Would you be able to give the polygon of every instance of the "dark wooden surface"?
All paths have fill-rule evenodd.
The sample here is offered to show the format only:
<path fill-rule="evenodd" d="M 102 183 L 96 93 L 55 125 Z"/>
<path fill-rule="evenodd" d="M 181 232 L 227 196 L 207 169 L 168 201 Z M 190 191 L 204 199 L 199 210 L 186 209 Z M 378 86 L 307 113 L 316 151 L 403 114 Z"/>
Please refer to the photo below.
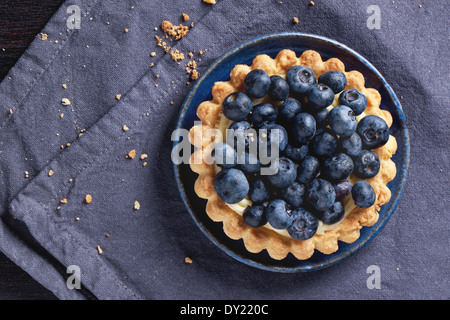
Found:
<path fill-rule="evenodd" d="M 29 45 L 64 1 L 65 0 L 0 0 L 0 79 L 3 79 Z M 21 299 L 34 300 L 41 300 L 56 299 L 56 297 L 0 252 L 0 300 L 10 299 L 17 300 Z"/>

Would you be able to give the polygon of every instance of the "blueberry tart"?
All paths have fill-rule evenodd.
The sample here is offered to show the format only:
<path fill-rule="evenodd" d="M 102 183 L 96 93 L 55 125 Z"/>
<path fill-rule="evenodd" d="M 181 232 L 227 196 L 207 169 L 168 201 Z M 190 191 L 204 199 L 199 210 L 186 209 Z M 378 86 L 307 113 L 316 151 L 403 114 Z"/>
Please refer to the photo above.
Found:
<path fill-rule="evenodd" d="M 189 138 L 195 149 L 190 159 L 190 168 L 199 175 L 194 186 L 196 194 L 207 201 L 206 212 L 211 220 L 223 223 L 224 234 L 235 240 L 242 239 L 248 252 L 256 253 L 266 250 L 273 259 L 280 260 L 291 254 L 299 260 L 309 259 L 316 250 L 324 254 L 337 252 L 339 240 L 350 244 L 358 239 L 363 226 L 371 226 L 377 222 L 380 208 L 390 200 L 391 193 L 386 184 L 395 178 L 397 168 L 391 158 L 397 149 L 397 141 L 388 132 L 393 120 L 389 111 L 380 109 L 381 95 L 377 90 L 365 87 L 364 76 L 356 70 L 347 71 L 343 62 L 334 57 L 324 62 L 318 52 L 307 50 L 297 57 L 296 52 L 284 49 L 274 58 L 262 54 L 255 57 L 251 65 L 237 65 L 230 71 L 230 81 L 218 81 L 212 86 L 212 100 L 202 102 L 198 107 L 197 114 L 202 123 L 191 128 Z"/>

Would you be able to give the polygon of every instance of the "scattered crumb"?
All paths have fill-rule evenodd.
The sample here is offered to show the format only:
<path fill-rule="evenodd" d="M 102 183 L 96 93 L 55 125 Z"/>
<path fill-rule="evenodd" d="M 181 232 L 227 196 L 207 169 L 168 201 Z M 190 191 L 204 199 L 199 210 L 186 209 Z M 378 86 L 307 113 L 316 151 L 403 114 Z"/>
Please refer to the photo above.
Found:
<path fill-rule="evenodd" d="M 124 30 L 125 33 L 128 33 L 129 31 L 128 27 L 127 29 L 126 27 Z"/>
<path fill-rule="evenodd" d="M 123 125 L 122 130 L 125 131 L 126 131 L 130 129 L 126 126 L 128 125 Z"/>
<path fill-rule="evenodd" d="M 296 16 L 295 18 L 294 16 L 293 21 L 295 24 L 299 23 L 299 20 Z"/>
<path fill-rule="evenodd" d="M 166 20 L 164 20 L 161 25 L 161 28 L 164 33 L 167 33 L 172 27 L 173 26 L 172 23 Z"/>
<path fill-rule="evenodd" d="M 188 21 L 190 19 L 189 15 L 188 15 L 185 13 L 183 13 L 182 16 L 184 21 Z"/>
<path fill-rule="evenodd" d="M 92 199 L 92 196 L 89 194 L 88 193 L 85 197 L 85 201 L 87 204 L 91 203 Z"/>
<path fill-rule="evenodd" d="M 135 202 L 134 200 L 133 209 L 135 210 L 139 210 L 140 208 L 140 203 L 136 200 Z"/>
<path fill-rule="evenodd" d="M 185 259 L 185 263 L 190 264 L 193 262 L 191 258 L 190 257 L 186 257 Z"/>
<path fill-rule="evenodd" d="M 170 53 L 171 56 L 174 61 L 176 61 L 181 60 L 185 58 L 183 53 L 182 53 L 177 49 L 176 48 L 174 52 L 173 49 Z"/>
<path fill-rule="evenodd" d="M 152 63 L 151 62 L 150 67 L 154 67 L 154 65 L 156 64 Z"/>
<path fill-rule="evenodd" d="M 60 116 L 61 120 L 64 116 L 64 113 L 61 113 Z"/>
<path fill-rule="evenodd" d="M 109 238 L 110 236 L 108 232 L 107 234 L 106 232 L 105 237 Z"/>
<path fill-rule="evenodd" d="M 40 36 L 41 36 L 41 40 L 45 41 L 46 40 L 48 39 L 48 35 L 45 33 L 41 33 Z"/>
<path fill-rule="evenodd" d="M 193 53 L 191 52 L 189 52 L 188 55 L 191 59 L 193 57 Z"/>
<path fill-rule="evenodd" d="M 216 4 L 216 0 L 203 0 L 203 2 L 210 4 Z"/>
<path fill-rule="evenodd" d="M 315 2 L 314 1 L 310 1 L 309 4 L 310 6 L 314 6 L 315 4 Z"/>
<path fill-rule="evenodd" d="M 63 85 L 62 83 L 62 88 L 66 89 L 67 87 L 68 86 L 64 83 Z"/>
<path fill-rule="evenodd" d="M 81 219 L 78 217 L 76 217 L 75 220 L 78 221 Z"/>
<path fill-rule="evenodd" d="M 29 177 L 29 172 L 27 171 L 24 172 L 24 177 L 27 178 Z"/>
<path fill-rule="evenodd" d="M 142 166 L 145 167 L 147 164 L 147 162 L 143 162 Z"/>
<path fill-rule="evenodd" d="M 99 245 L 97 245 L 97 250 L 100 255 L 101 253 L 102 255 L 103 251 Z"/>
<path fill-rule="evenodd" d="M 54 172 L 51 168 L 48 172 L 48 176 L 52 176 L 54 173 Z"/>
<path fill-rule="evenodd" d="M 116 100 L 120 100 L 121 98 L 121 94 L 118 94 L 115 96 Z"/>
<path fill-rule="evenodd" d="M 61 200 L 60 203 L 67 204 L 68 202 L 67 198 L 65 198 Z"/>
<path fill-rule="evenodd" d="M 65 106 L 67 106 L 71 104 L 70 100 L 66 98 L 64 98 L 61 100 L 61 104 Z"/>
<path fill-rule="evenodd" d="M 148 156 L 148 155 L 144 153 L 144 154 L 141 155 L 140 158 L 142 160 L 146 159 Z"/>
<path fill-rule="evenodd" d="M 156 56 L 156 52 L 151 52 L 150 55 L 151 56 L 153 57 Z"/>
<path fill-rule="evenodd" d="M 9 114 L 13 114 L 13 109 L 11 107 L 9 110 Z"/>
<path fill-rule="evenodd" d="M 195 60 L 190 60 L 186 65 L 185 70 L 187 73 L 191 75 L 191 79 L 193 80 L 197 80 L 199 78 L 199 74 L 197 70 L 196 71 L 197 64 Z"/>
<path fill-rule="evenodd" d="M 131 150 L 127 155 L 127 158 L 133 159 L 136 155 L 136 151 L 135 150 Z"/>

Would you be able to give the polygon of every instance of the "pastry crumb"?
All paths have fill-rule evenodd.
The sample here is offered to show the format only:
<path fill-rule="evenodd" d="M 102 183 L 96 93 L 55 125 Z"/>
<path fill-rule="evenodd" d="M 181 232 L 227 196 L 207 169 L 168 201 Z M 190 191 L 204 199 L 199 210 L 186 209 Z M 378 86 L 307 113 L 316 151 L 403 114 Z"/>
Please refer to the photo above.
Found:
<path fill-rule="evenodd" d="M 293 19 L 293 23 L 297 24 L 298 22 L 299 24 L 299 20 L 298 17 L 294 17 Z"/>
<path fill-rule="evenodd" d="M 314 1 L 310 1 L 309 4 L 310 6 L 314 6 L 315 4 L 315 2 Z"/>
<path fill-rule="evenodd" d="M 170 53 L 171 56 L 174 61 L 178 61 L 184 59 L 185 57 L 183 53 L 182 53 L 177 49 L 176 48 L 174 52 L 173 49 Z"/>
<path fill-rule="evenodd" d="M 156 52 L 151 52 L 150 55 L 151 56 L 153 57 L 156 56 Z"/>
<path fill-rule="evenodd" d="M 54 172 L 51 168 L 48 172 L 48 176 L 52 176 L 54 173 Z"/>
<path fill-rule="evenodd" d="M 182 15 L 184 21 L 188 21 L 190 18 L 188 14 L 184 13 Z"/>
<path fill-rule="evenodd" d="M 192 260 L 190 257 L 186 257 L 185 259 L 185 263 L 188 264 L 192 264 L 193 261 Z"/>
<path fill-rule="evenodd" d="M 146 159 L 148 156 L 148 154 L 145 154 L 145 153 L 141 155 L 140 158 L 142 160 Z"/>
<path fill-rule="evenodd" d="M 142 165 L 144 168 L 147 164 L 147 162 L 143 162 Z"/>
<path fill-rule="evenodd" d="M 24 172 L 24 177 L 27 178 L 29 177 L 29 172 L 27 171 Z"/>
<path fill-rule="evenodd" d="M 61 103 L 62 105 L 67 106 L 71 104 L 70 100 L 67 98 L 62 98 Z"/>
<path fill-rule="evenodd" d="M 127 125 L 123 125 L 122 130 L 125 131 L 129 130 L 128 126 Z"/>
<path fill-rule="evenodd" d="M 13 114 L 13 109 L 11 108 L 10 107 L 9 112 L 10 115 Z"/>
<path fill-rule="evenodd" d="M 173 26 L 171 22 L 166 20 L 164 20 L 161 25 L 161 28 L 164 33 L 167 33 L 172 27 Z"/>
<path fill-rule="evenodd" d="M 136 200 L 135 202 L 134 200 L 133 209 L 135 210 L 139 210 L 140 208 L 140 203 Z"/>
<path fill-rule="evenodd" d="M 46 40 L 48 39 L 48 34 L 44 33 L 41 33 L 40 36 L 41 36 L 41 40 L 45 41 Z"/>
<path fill-rule="evenodd" d="M 92 199 L 92 196 L 90 194 L 86 194 L 85 199 L 85 201 L 87 204 L 91 203 Z"/>
<path fill-rule="evenodd" d="M 216 0 L 203 0 L 203 2 L 210 4 L 216 4 Z"/>
<path fill-rule="evenodd" d="M 126 157 L 130 159 L 134 159 L 135 155 L 136 157 L 136 152 L 135 150 L 131 150 L 131 152 L 130 150 Z"/>
<path fill-rule="evenodd" d="M 99 245 L 97 245 L 97 250 L 100 255 L 101 253 L 102 255 L 103 251 Z"/>
<path fill-rule="evenodd" d="M 66 89 L 67 88 L 67 84 L 63 83 L 65 84 L 62 84 L 62 88 Z"/>
<path fill-rule="evenodd" d="M 64 113 L 61 113 L 60 116 L 61 120 L 64 116 Z"/>
<path fill-rule="evenodd" d="M 118 94 L 115 96 L 116 100 L 120 100 L 121 98 L 121 94 Z"/>
<path fill-rule="evenodd" d="M 67 204 L 68 202 L 67 198 L 65 198 L 61 200 L 60 199 L 60 203 Z"/>
<path fill-rule="evenodd" d="M 125 33 L 128 33 L 129 31 L 128 27 L 127 29 L 126 27 L 124 30 Z"/>

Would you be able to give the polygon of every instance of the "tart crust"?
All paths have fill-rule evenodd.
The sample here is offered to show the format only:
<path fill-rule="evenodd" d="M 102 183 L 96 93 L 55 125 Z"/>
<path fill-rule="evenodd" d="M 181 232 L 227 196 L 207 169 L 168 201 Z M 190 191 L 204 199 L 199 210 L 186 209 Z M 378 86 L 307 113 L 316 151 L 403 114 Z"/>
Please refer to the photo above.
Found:
<path fill-rule="evenodd" d="M 217 173 L 215 165 L 206 163 L 203 154 L 210 154 L 212 147 L 218 142 L 209 136 L 201 135 L 205 130 L 218 128 L 222 112 L 222 103 L 226 96 L 236 91 L 244 91 L 244 79 L 248 72 L 254 69 L 263 69 L 269 76 L 277 74 L 284 77 L 289 69 L 295 65 L 303 65 L 312 69 L 317 77 L 329 71 L 338 70 L 344 72 L 347 78 L 347 84 L 345 89 L 358 89 L 368 98 L 368 105 L 364 113 L 368 115 L 376 115 L 385 120 L 389 127 L 392 125 L 392 116 L 388 111 L 380 109 L 381 95 L 377 90 L 365 87 L 364 75 L 357 71 L 345 71 L 344 63 L 335 57 L 323 62 L 319 53 L 312 50 L 306 50 L 299 58 L 293 50 L 284 49 L 279 52 L 275 59 L 263 54 L 256 56 L 251 65 L 236 65 L 230 73 L 230 81 L 216 81 L 212 89 L 212 100 L 203 102 L 198 106 L 197 115 L 201 121 L 201 125 L 197 125 L 191 128 L 189 135 L 190 142 L 196 147 L 196 151 L 190 157 L 190 168 L 199 175 L 194 186 L 196 194 L 201 198 L 207 199 L 206 212 L 213 221 L 223 223 L 223 229 L 226 235 L 232 239 L 242 239 L 247 250 L 255 254 L 265 249 L 272 258 L 278 260 L 284 259 L 291 252 L 298 260 L 304 260 L 310 258 L 316 249 L 325 254 L 330 254 L 338 250 L 338 240 L 348 243 L 356 241 L 360 235 L 360 229 L 364 226 L 371 226 L 378 221 L 380 207 L 390 201 L 391 193 L 386 184 L 395 178 L 397 168 L 391 158 L 397 149 L 396 139 L 391 135 L 388 141 L 384 146 L 373 150 L 379 156 L 381 164 L 379 173 L 374 177 L 366 180 L 374 189 L 377 197 L 374 205 L 368 209 L 354 208 L 335 228 L 326 231 L 322 234 L 315 234 L 312 238 L 302 241 L 281 235 L 274 231 L 264 227 L 254 228 L 247 226 L 242 217 L 221 200 L 214 189 L 214 179 Z M 202 139 L 194 138 L 198 133 Z"/>

